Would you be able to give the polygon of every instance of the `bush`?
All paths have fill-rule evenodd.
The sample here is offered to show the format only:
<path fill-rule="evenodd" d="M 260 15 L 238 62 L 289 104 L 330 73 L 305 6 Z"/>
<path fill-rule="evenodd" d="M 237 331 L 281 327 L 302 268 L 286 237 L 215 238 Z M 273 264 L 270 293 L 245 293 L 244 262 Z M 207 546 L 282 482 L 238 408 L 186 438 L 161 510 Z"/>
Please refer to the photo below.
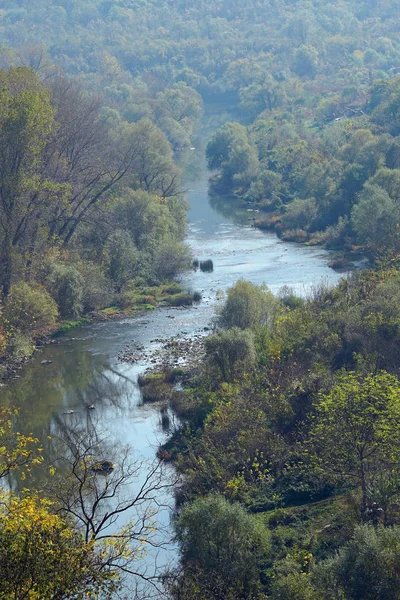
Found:
<path fill-rule="evenodd" d="M 218 598 L 230 597 L 230 590 L 237 589 L 238 598 L 252 598 L 261 590 L 260 575 L 261 566 L 268 556 L 270 549 L 269 533 L 256 517 L 247 513 L 240 504 L 231 504 L 221 496 L 210 496 L 206 498 L 201 498 L 184 507 L 182 512 L 176 523 L 177 536 L 181 546 L 184 564 L 189 567 L 188 574 L 192 571 L 198 573 L 197 582 L 201 588 L 197 597 Z M 218 588 L 219 595 L 212 595 L 211 590 Z"/>
<path fill-rule="evenodd" d="M 112 304 L 114 297 L 114 292 L 111 283 L 106 277 L 101 267 L 89 262 L 83 264 L 80 271 L 85 283 L 82 298 L 83 309 L 85 313 L 95 310 L 99 310 L 107 307 Z"/>
<path fill-rule="evenodd" d="M 164 242 L 160 243 L 153 257 L 153 271 L 156 278 L 160 281 L 168 279 L 172 279 L 178 274 L 190 268 L 191 260 L 191 250 L 186 246 L 173 240 L 165 240 Z"/>
<path fill-rule="evenodd" d="M 208 260 L 200 262 L 200 270 L 203 272 L 213 272 L 214 268 L 213 261 L 209 259 Z"/>
<path fill-rule="evenodd" d="M 294 309 L 299 307 L 304 304 L 304 299 L 296 295 L 294 289 L 288 286 L 282 286 L 279 291 L 278 296 L 279 299 L 284 306 L 290 309 Z"/>
<path fill-rule="evenodd" d="M 296 229 L 287 229 L 283 231 L 280 235 L 281 239 L 285 241 L 293 242 L 302 243 L 306 242 L 308 239 L 308 234 L 305 230 L 298 228 Z"/>
<path fill-rule="evenodd" d="M 29 336 L 25 335 L 18 331 L 15 331 L 13 335 L 10 339 L 7 346 L 7 355 L 13 359 L 13 360 L 20 361 L 32 355 L 35 349 L 34 345 L 31 338 Z"/>
<path fill-rule="evenodd" d="M 253 333 L 249 330 L 245 331 L 235 327 L 225 331 L 221 331 L 206 338 L 205 343 L 206 355 L 210 364 L 218 370 L 223 380 L 229 382 L 236 378 L 240 374 L 253 366 L 256 360 L 256 356 Z"/>
<path fill-rule="evenodd" d="M 290 573 L 286 575 L 278 577 L 273 581 L 272 588 L 271 600 L 320 600 L 320 598 L 313 587 L 309 576 L 304 573 Z"/>
<path fill-rule="evenodd" d="M 38 286 L 31 286 L 24 282 L 18 282 L 12 286 L 5 307 L 5 318 L 11 327 L 19 330 L 24 333 L 42 329 L 49 326 L 53 326 L 56 322 L 58 314 L 57 306 L 52 297 L 48 294 L 46 290 Z"/>
<path fill-rule="evenodd" d="M 241 329 L 246 329 L 264 324 L 268 324 L 273 318 L 277 308 L 277 301 L 266 286 L 258 286 L 240 278 L 235 285 L 228 290 L 226 302 L 220 311 L 220 315 L 218 321 L 220 326 L 224 328 L 238 327 Z"/>
<path fill-rule="evenodd" d="M 59 308 L 60 314 L 64 319 L 77 318 L 81 315 L 83 309 L 84 283 L 83 277 L 75 267 L 66 264 L 58 263 L 51 264 L 46 280 L 46 285 L 54 299 L 55 299 Z"/>
<path fill-rule="evenodd" d="M 363 525 L 356 528 L 353 538 L 341 548 L 335 557 L 322 562 L 315 569 L 313 575 L 316 584 L 324 590 L 332 589 L 332 587 L 338 591 L 338 597 L 353 600 L 394 600 L 399 598 L 400 582 L 400 572 L 398 566 L 400 562 L 400 527 L 385 528 L 381 527 L 377 529 L 369 525 Z"/>
<path fill-rule="evenodd" d="M 187 293 L 181 293 L 170 297 L 168 301 L 171 306 L 188 306 L 192 305 L 193 301 L 193 298 L 191 294 Z"/>
<path fill-rule="evenodd" d="M 139 253 L 130 235 L 127 231 L 115 231 L 109 238 L 106 245 L 106 259 L 108 274 L 110 278 L 115 284 L 118 290 L 128 281 L 134 276 L 139 260 Z"/>
<path fill-rule="evenodd" d="M 178 294 L 182 292 L 182 288 L 180 284 L 176 282 L 173 282 L 162 287 L 162 291 L 168 294 Z"/>
<path fill-rule="evenodd" d="M 159 380 L 149 381 L 141 385 L 142 397 L 144 403 L 150 403 L 162 401 L 169 401 L 172 395 L 172 390 L 171 386 L 163 380 Z"/>

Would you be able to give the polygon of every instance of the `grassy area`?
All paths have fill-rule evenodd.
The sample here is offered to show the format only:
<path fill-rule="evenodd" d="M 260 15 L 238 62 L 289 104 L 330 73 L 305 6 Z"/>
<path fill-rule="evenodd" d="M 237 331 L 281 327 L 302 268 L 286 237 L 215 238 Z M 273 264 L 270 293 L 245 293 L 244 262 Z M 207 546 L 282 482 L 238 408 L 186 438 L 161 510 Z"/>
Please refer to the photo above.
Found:
<path fill-rule="evenodd" d="M 90 322 L 89 318 L 83 317 L 77 320 L 73 320 L 67 321 L 62 322 L 59 328 L 54 332 L 53 336 L 56 336 L 61 335 L 67 333 L 73 329 L 81 326 Z"/>
<path fill-rule="evenodd" d="M 305 505 L 276 509 L 259 515 L 270 530 L 274 556 L 281 560 L 289 555 L 294 556 L 298 553 L 305 550 L 311 553 L 315 559 L 320 560 L 328 557 L 351 537 L 359 516 L 354 502 L 350 496 L 340 495 Z"/>
<path fill-rule="evenodd" d="M 187 306 L 192 304 L 196 300 L 198 295 L 194 295 L 183 292 L 182 288 L 176 281 L 158 286 L 149 286 L 137 287 L 131 286 L 124 290 L 121 295 L 121 308 L 126 311 L 147 310 L 151 310 L 158 306 Z"/>

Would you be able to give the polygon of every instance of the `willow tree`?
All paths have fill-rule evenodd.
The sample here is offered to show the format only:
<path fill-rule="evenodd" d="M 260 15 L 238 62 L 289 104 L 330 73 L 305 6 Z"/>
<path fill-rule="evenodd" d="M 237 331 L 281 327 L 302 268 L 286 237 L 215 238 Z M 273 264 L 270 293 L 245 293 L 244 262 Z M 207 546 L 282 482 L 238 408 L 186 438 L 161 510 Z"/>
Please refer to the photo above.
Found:
<path fill-rule="evenodd" d="M 51 105 L 49 92 L 40 86 L 27 68 L 12 69 L 7 73 L 1 72 L 0 103 L 0 244 L 1 248 L 0 275 L 3 294 L 8 295 L 13 277 L 16 253 L 23 240 L 23 248 L 26 253 L 33 252 L 36 240 L 40 229 L 46 222 L 54 198 L 62 194 L 63 186 L 59 186 L 47 178 L 41 169 L 43 158 L 42 154 L 51 133 L 54 123 L 54 110 Z"/>

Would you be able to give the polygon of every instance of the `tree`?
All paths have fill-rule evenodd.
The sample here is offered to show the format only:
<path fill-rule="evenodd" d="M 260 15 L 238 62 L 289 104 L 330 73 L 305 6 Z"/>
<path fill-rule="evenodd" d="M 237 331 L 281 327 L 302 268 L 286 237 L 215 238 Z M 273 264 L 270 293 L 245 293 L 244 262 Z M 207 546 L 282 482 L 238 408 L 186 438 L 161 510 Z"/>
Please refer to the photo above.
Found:
<path fill-rule="evenodd" d="M 398 229 L 400 221 L 400 212 L 398 206 L 385 189 L 371 183 L 366 183 L 362 191 L 360 192 L 357 204 L 353 207 L 351 215 L 351 223 L 360 241 L 364 243 L 374 251 L 376 251 L 395 247 L 398 237 Z"/>
<path fill-rule="evenodd" d="M 327 473 L 331 473 L 340 480 L 344 479 L 361 487 L 362 499 L 361 509 L 363 518 L 367 517 L 367 510 L 369 498 L 369 488 L 378 474 L 384 471 L 389 472 L 397 468 L 397 456 L 400 449 L 400 434 L 398 423 L 400 416 L 400 384 L 397 378 L 384 372 L 374 375 L 369 375 L 364 378 L 354 373 L 348 373 L 340 377 L 337 385 L 327 394 L 321 394 L 315 406 L 315 415 L 312 419 L 309 435 L 310 449 L 313 461 Z"/>
<path fill-rule="evenodd" d="M 341 548 L 334 557 L 320 563 L 315 569 L 312 575 L 315 585 L 324 595 L 329 590 L 329 598 L 347 598 L 351 600 L 400 600 L 400 573 L 399 569 L 400 557 L 400 530 L 398 526 L 386 528 L 373 526 L 365 524 L 356 528 L 352 539 Z"/>
<path fill-rule="evenodd" d="M 154 193 L 164 199 L 180 195 L 180 174 L 173 161 L 171 147 L 164 133 L 148 119 L 142 119 L 137 123 L 130 124 L 125 123 L 120 126 L 116 133 L 114 142 L 122 155 L 117 164 L 126 165 L 126 170 L 124 174 L 129 175 L 128 180 L 131 187 Z"/>
<path fill-rule="evenodd" d="M 302 45 L 297 50 L 294 58 L 293 69 L 298 76 L 302 77 L 306 77 L 313 78 L 316 74 L 318 63 L 318 52 L 314 47 L 306 45 Z"/>
<path fill-rule="evenodd" d="M 67 427 L 60 422 L 62 435 L 53 438 L 55 455 L 60 457 L 54 465 L 56 469 L 50 489 L 57 513 L 64 519 L 72 519 L 82 534 L 84 542 L 99 550 L 101 557 L 101 569 L 131 576 L 136 586 L 137 599 L 150 586 L 153 592 L 158 591 L 159 575 L 142 559 L 147 550 L 157 551 L 169 543 L 170 539 L 160 525 L 156 528 L 154 522 L 155 516 L 163 510 L 169 511 L 169 493 L 175 482 L 165 474 L 162 463 L 156 461 L 150 465 L 144 461 L 132 459 L 129 447 L 110 446 L 105 436 L 101 436 L 93 423 L 87 429 L 76 427 Z"/>
<path fill-rule="evenodd" d="M 218 322 L 221 327 L 226 328 L 237 327 L 241 329 L 246 329 L 265 324 L 272 324 L 277 309 L 278 303 L 272 294 L 266 286 L 258 286 L 241 278 L 235 285 L 228 290 L 226 300 L 219 313 Z"/>
<path fill-rule="evenodd" d="M 111 234 L 107 241 L 106 248 L 106 260 L 108 275 L 115 284 L 118 291 L 129 280 L 133 278 L 137 266 L 139 255 L 136 247 L 129 233 L 121 230 Z"/>
<path fill-rule="evenodd" d="M 247 513 L 245 509 L 238 504 L 231 504 L 221 496 L 210 496 L 206 498 L 200 498 L 185 507 L 176 522 L 177 535 L 182 547 L 182 559 L 189 577 L 191 572 L 199 586 L 200 597 L 215 598 L 230 597 L 231 592 L 235 592 L 235 598 L 256 598 L 261 589 L 259 575 L 262 564 L 267 560 L 270 550 L 270 539 L 267 531 L 257 518 Z"/>
<path fill-rule="evenodd" d="M 18 414 L 18 410 L 2 407 L 0 410 L 0 480 L 9 476 L 12 471 L 23 468 L 28 472 L 34 465 L 39 465 L 42 461 L 41 452 L 42 450 L 39 445 L 39 440 L 30 435 L 26 436 L 15 430 L 15 418 Z"/>
<path fill-rule="evenodd" d="M 187 246 L 174 240 L 173 238 L 167 237 L 165 239 L 161 240 L 153 255 L 153 267 L 152 269 L 156 279 L 159 281 L 166 280 L 170 280 L 180 273 L 188 269 L 190 265 L 192 257 L 191 249 Z"/>
<path fill-rule="evenodd" d="M 116 588 L 117 574 L 113 569 L 102 569 L 101 553 L 94 548 L 94 543 L 86 543 L 71 523 L 52 512 L 51 503 L 32 494 L 21 498 L 0 491 L 0 596 L 5 600 L 49 600 L 87 596 L 108 598 Z"/>
<path fill-rule="evenodd" d="M 222 182 L 226 185 L 231 185 L 235 182 L 250 185 L 251 178 L 255 176 L 258 168 L 258 158 L 256 148 L 249 143 L 246 128 L 238 123 L 227 123 L 216 132 L 207 146 L 206 153 L 209 168 L 213 170 L 220 170 Z"/>
<path fill-rule="evenodd" d="M 4 85 L 0 90 L 0 243 L 1 247 L 0 276 L 3 294 L 7 296 L 10 290 L 14 272 L 14 256 L 18 245 L 24 239 L 24 249 L 35 250 L 35 240 L 39 227 L 44 225 L 53 200 L 62 194 L 63 188 L 53 184 L 42 172 L 42 154 L 54 126 L 54 110 L 51 105 L 49 93 L 34 80 L 28 69 L 11 69 L 9 73 L 0 73 Z"/>
<path fill-rule="evenodd" d="M 270 74 L 260 82 L 254 83 L 247 87 L 242 89 L 240 93 L 240 107 L 247 112 L 255 116 L 265 110 L 271 111 L 277 108 L 283 104 L 286 97 L 284 88 Z"/>
<path fill-rule="evenodd" d="M 19 281 L 11 286 L 5 307 L 5 316 L 7 323 L 7 328 L 17 329 L 24 333 L 28 333 L 34 330 L 42 330 L 49 326 L 54 326 L 58 316 L 58 310 L 57 305 L 53 298 L 47 293 L 45 289 L 38 286 L 30 286 L 23 281 Z"/>
<path fill-rule="evenodd" d="M 212 367 L 216 368 L 223 380 L 227 382 L 232 382 L 239 375 L 254 366 L 256 360 L 256 356 L 254 342 L 254 336 L 250 330 L 242 330 L 236 327 L 234 327 L 226 331 L 222 331 L 207 337 L 205 341 L 205 346 L 207 359 Z"/>

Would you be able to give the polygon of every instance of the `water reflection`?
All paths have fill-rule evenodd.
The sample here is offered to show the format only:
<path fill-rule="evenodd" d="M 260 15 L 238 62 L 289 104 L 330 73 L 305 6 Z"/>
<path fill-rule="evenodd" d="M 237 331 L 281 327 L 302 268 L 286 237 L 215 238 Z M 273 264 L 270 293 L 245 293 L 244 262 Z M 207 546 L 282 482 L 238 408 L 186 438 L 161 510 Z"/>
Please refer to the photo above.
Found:
<path fill-rule="evenodd" d="M 99 458 L 113 461 L 117 465 L 125 463 L 117 454 L 130 447 L 132 461 L 153 461 L 159 446 L 178 425 L 167 406 L 143 405 L 136 377 L 151 365 L 151 351 L 157 348 L 156 338 L 167 338 L 184 333 L 189 336 L 204 334 L 204 329 L 210 327 L 219 290 L 228 289 L 240 276 L 257 283 L 266 283 L 276 293 L 282 285 L 288 285 L 301 292 L 305 286 L 323 281 L 337 282 L 339 276 L 328 268 L 329 254 L 316 248 L 308 248 L 279 241 L 274 234 L 261 232 L 250 227 L 249 214 L 243 207 L 237 212 L 238 201 L 212 196 L 209 204 L 207 175 L 189 186 L 188 198 L 191 204 L 188 240 L 197 258 L 213 260 L 213 273 L 189 272 L 182 277 L 183 288 L 201 292 L 204 300 L 196 307 L 182 309 L 165 308 L 153 312 L 146 318 L 100 323 L 75 331 L 72 337 L 61 337 L 58 343 L 44 347 L 42 352 L 21 371 L 21 377 L 0 388 L 1 403 L 20 407 L 18 428 L 25 433 L 31 433 L 41 440 L 47 468 L 35 469 L 31 484 L 45 490 L 52 484 L 47 465 L 56 464 L 60 478 L 68 472 L 67 463 L 61 460 L 62 452 L 57 440 L 70 440 L 75 433 L 97 436 Z M 177 548 L 171 543 L 161 548 L 155 547 L 143 564 L 151 572 L 157 564 L 159 574 L 164 566 L 178 557 Z M 117 357 L 120 350 L 133 343 L 143 345 L 150 356 L 137 364 L 120 363 Z M 166 507 L 174 505 L 168 470 L 162 474 L 167 485 L 154 500 Z M 171 533 L 169 507 L 157 513 L 157 529 Z M 139 477 L 124 489 L 126 499 L 131 498 L 148 470 L 144 468 Z M 19 490 L 28 484 L 14 480 L 9 483 Z M 51 362 L 43 366 L 42 360 Z"/>

